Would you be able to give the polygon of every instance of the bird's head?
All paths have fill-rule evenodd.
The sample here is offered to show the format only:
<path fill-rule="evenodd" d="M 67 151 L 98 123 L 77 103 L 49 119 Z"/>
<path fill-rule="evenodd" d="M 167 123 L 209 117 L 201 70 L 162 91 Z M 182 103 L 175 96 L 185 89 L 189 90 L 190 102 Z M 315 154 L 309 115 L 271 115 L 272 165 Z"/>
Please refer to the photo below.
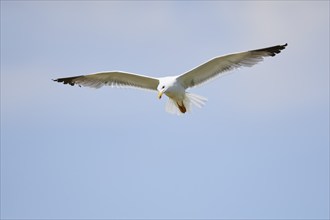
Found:
<path fill-rule="evenodd" d="M 163 94 L 163 92 L 164 94 L 167 88 L 165 84 L 162 84 L 160 83 L 157 88 L 158 92 L 158 97 L 160 100 Z"/>
<path fill-rule="evenodd" d="M 161 98 L 163 94 L 166 94 L 167 96 L 172 95 L 173 91 L 175 91 L 176 87 L 176 78 L 178 77 L 174 76 L 175 77 L 171 76 L 173 77 L 167 77 L 159 78 L 159 83 L 157 88 L 158 92 L 158 96 L 159 100 Z"/>

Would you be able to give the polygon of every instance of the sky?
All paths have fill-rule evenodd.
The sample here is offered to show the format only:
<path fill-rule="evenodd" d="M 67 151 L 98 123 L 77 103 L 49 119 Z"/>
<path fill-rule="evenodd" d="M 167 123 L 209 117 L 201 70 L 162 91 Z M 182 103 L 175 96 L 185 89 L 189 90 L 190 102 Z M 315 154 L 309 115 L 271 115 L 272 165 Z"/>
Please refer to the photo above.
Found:
<path fill-rule="evenodd" d="M 133 1 L 1 1 L 1 219 L 329 219 L 329 1 Z M 158 77 L 181 74 L 216 56 L 286 43 L 287 47 L 282 53 L 251 68 L 243 68 L 190 91 L 208 98 L 207 105 L 186 115 L 177 116 L 166 113 L 164 108 L 167 97 L 158 100 L 156 92 L 105 87 L 98 89 L 73 87 L 53 82 L 52 79 L 109 70 L 119 70 Z"/>

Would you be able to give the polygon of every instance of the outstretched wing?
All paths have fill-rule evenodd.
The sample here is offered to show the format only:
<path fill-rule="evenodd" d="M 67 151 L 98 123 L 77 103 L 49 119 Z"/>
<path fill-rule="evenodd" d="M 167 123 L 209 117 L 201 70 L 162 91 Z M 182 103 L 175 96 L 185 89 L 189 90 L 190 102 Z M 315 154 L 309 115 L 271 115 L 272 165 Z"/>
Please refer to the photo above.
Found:
<path fill-rule="evenodd" d="M 54 81 L 62 83 L 71 85 L 72 86 L 76 84 L 80 86 L 83 86 L 95 88 L 99 88 L 106 85 L 108 86 L 127 87 L 133 87 L 152 90 L 156 90 L 159 83 L 159 79 L 131 73 L 116 71 L 113 72 L 101 72 L 93 74 L 62 78 L 55 79 Z"/>
<path fill-rule="evenodd" d="M 281 45 L 260 49 L 243 52 L 217 57 L 179 76 L 178 75 L 178 79 L 185 88 L 189 88 L 194 87 L 213 79 L 225 72 L 232 70 L 236 68 L 245 67 L 250 67 L 262 61 L 264 57 L 274 56 L 282 51 L 287 45 L 286 43 L 285 45 Z"/>

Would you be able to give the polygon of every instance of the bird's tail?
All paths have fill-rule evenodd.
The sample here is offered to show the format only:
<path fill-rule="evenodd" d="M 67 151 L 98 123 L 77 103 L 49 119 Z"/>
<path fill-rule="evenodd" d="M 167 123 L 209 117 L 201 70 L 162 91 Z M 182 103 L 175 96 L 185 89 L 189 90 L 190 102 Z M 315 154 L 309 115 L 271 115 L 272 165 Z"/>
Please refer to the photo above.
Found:
<path fill-rule="evenodd" d="M 194 105 L 200 108 L 204 106 L 207 100 L 207 98 L 194 94 L 190 93 L 186 93 L 184 99 L 181 101 L 177 101 L 170 98 L 169 98 L 165 108 L 167 112 L 174 114 L 180 115 L 186 112 L 191 112 L 192 110 L 192 106 Z"/>

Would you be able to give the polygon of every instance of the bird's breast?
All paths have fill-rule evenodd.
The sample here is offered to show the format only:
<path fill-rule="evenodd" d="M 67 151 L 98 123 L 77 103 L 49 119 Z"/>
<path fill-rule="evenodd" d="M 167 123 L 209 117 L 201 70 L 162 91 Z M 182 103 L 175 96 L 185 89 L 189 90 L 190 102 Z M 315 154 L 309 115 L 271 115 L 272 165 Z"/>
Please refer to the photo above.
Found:
<path fill-rule="evenodd" d="M 174 88 L 169 88 L 165 93 L 167 96 L 175 100 L 180 100 L 184 99 L 185 95 L 185 90 L 183 89 L 181 89 L 177 87 L 172 87 Z"/>

